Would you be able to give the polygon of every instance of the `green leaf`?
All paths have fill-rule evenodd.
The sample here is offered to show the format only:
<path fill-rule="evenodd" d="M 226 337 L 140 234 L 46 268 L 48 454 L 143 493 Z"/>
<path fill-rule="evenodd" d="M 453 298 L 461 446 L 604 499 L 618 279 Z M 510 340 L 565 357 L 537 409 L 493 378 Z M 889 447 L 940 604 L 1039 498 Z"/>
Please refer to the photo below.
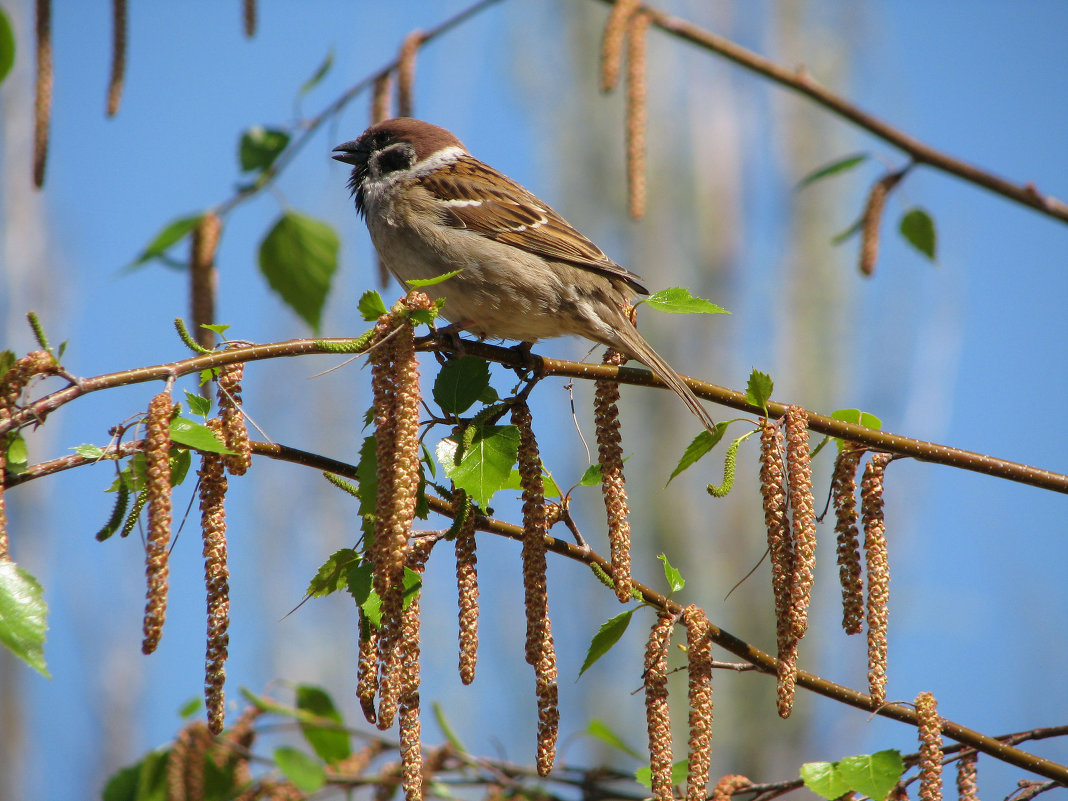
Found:
<path fill-rule="evenodd" d="M 671 565 L 666 555 L 662 553 L 657 557 L 663 562 L 665 575 L 670 591 L 670 595 L 683 589 L 685 585 L 685 580 L 679 571 Z"/>
<path fill-rule="evenodd" d="M 341 728 L 342 718 L 328 693 L 317 686 L 302 684 L 296 688 L 296 702 L 298 708 L 338 724 L 337 727 L 301 723 L 301 728 L 306 740 L 320 758 L 328 764 L 335 764 L 351 755 L 351 746 L 348 734 Z"/>
<path fill-rule="evenodd" d="M 936 234 L 934 222 L 930 215 L 924 210 L 919 208 L 912 208 L 905 213 L 901 219 L 899 226 L 900 233 L 910 244 L 932 261 L 936 261 Z"/>
<path fill-rule="evenodd" d="M 870 755 L 861 755 L 844 758 L 837 763 L 839 775 L 844 779 L 851 789 L 863 794 L 876 801 L 883 801 L 904 773 L 904 765 L 900 752 L 890 749 Z"/>
<path fill-rule="evenodd" d="M 358 304 L 358 309 L 365 321 L 377 321 L 380 316 L 388 311 L 382 298 L 378 292 L 373 290 L 367 290 L 361 297 Z"/>
<path fill-rule="evenodd" d="M 490 375 L 489 364 L 481 358 L 470 356 L 466 356 L 446 362 L 440 370 L 434 382 L 433 391 L 434 400 L 445 412 L 458 415 L 467 410 L 485 391 L 489 384 Z"/>
<path fill-rule="evenodd" d="M 706 430 L 699 433 L 686 448 L 678 464 L 669 477 L 668 484 L 678 475 L 696 462 L 713 448 L 722 438 L 727 428 L 727 422 L 716 423 L 714 434 Z"/>
<path fill-rule="evenodd" d="M 851 238 L 859 232 L 863 224 L 863 215 L 861 215 L 846 229 L 833 236 L 831 240 L 831 244 L 836 246 L 841 244 Z"/>
<path fill-rule="evenodd" d="M 688 760 L 682 760 L 673 764 L 671 774 L 671 781 L 673 785 L 680 785 L 686 782 L 689 768 L 688 764 Z M 651 789 L 651 767 L 639 768 L 635 773 L 635 777 L 636 781 L 646 787 Z"/>
<path fill-rule="evenodd" d="M 102 792 L 102 801 L 165 801 L 169 798 L 167 778 L 167 767 L 169 751 L 159 750 L 148 753 L 138 764 L 121 769 L 109 779 Z"/>
<path fill-rule="evenodd" d="M 1 83 L 13 67 L 15 56 L 15 39 L 9 17 L 4 9 L 0 7 L 0 81 Z"/>
<path fill-rule="evenodd" d="M 603 471 L 600 463 L 596 463 L 587 468 L 580 479 L 579 486 L 595 486 L 601 484 L 603 479 Z"/>
<path fill-rule="evenodd" d="M 437 700 L 432 703 L 433 713 L 436 721 L 452 747 L 459 753 L 463 754 L 468 753 L 466 748 L 459 739 L 446 717 L 442 706 Z"/>
<path fill-rule="evenodd" d="M 766 411 L 766 403 L 770 399 L 774 384 L 773 381 L 769 375 L 753 368 L 749 377 L 746 390 L 746 396 L 747 402 L 759 407 Z"/>
<path fill-rule="evenodd" d="M 349 571 L 361 562 L 361 557 L 354 549 L 346 548 L 335 551 L 319 569 L 307 588 L 306 593 L 309 597 L 322 597 L 343 589 L 347 586 L 348 576 Z"/>
<path fill-rule="evenodd" d="M 849 170 L 865 161 L 870 157 L 867 153 L 858 153 L 837 160 L 814 170 L 801 179 L 796 187 L 798 191 L 820 180 Z"/>
<path fill-rule="evenodd" d="M 652 294 L 642 302 L 662 312 L 676 313 L 730 314 L 730 312 L 706 299 L 693 296 L 688 289 L 676 287 L 662 290 Z"/>
<path fill-rule="evenodd" d="M 579 674 L 580 676 L 615 645 L 626 631 L 634 610 L 632 609 L 616 615 L 601 625 L 600 629 L 593 637 Z"/>
<path fill-rule="evenodd" d="M 301 791 L 308 794 L 316 792 L 325 785 L 325 772 L 321 763 L 308 754 L 291 747 L 284 746 L 277 748 L 274 752 L 274 761 L 281 772 Z"/>
<path fill-rule="evenodd" d="M 221 454 L 229 454 L 233 453 L 221 442 L 213 431 L 204 425 L 182 417 L 175 417 L 170 424 L 170 435 L 173 442 L 198 450 Z"/>
<path fill-rule="evenodd" d="M 72 448 L 73 451 L 84 458 L 91 459 L 100 459 L 107 453 L 104 449 L 94 444 L 83 444 Z"/>
<path fill-rule="evenodd" d="M 210 411 L 211 407 L 211 400 L 201 395 L 191 393 L 186 389 L 185 397 L 191 413 L 198 415 L 202 417 L 206 417 Z"/>
<path fill-rule="evenodd" d="M 204 329 L 212 331 L 221 336 L 230 328 L 233 327 L 229 324 L 210 324 L 202 323 L 200 327 Z"/>
<path fill-rule="evenodd" d="M 825 762 L 804 763 L 800 770 L 800 775 L 806 787 L 815 793 L 830 801 L 843 795 L 851 789 L 849 784 L 842 777 L 837 768 L 837 763 Z"/>
<path fill-rule="evenodd" d="M 48 607 L 44 600 L 41 586 L 31 574 L 12 561 L 0 561 L 0 642 L 28 665 L 46 677 L 50 677 L 45 661 L 43 648 L 47 626 Z"/>
<path fill-rule="evenodd" d="M 844 422 L 858 424 L 876 430 L 881 430 L 881 419 L 871 414 L 858 409 L 840 409 L 832 412 L 831 417 Z"/>
<path fill-rule="evenodd" d="M 17 475 L 25 472 L 28 467 L 28 449 L 25 440 L 20 433 L 16 432 L 11 438 L 7 448 L 6 463 L 5 469 L 10 473 Z"/>
<path fill-rule="evenodd" d="M 544 472 L 542 474 L 544 496 L 548 497 L 561 497 L 562 493 L 551 476 Z M 518 469 L 512 469 L 508 478 L 501 489 L 522 490 L 521 477 Z"/>
<path fill-rule="evenodd" d="M 456 442 L 450 439 L 444 439 L 439 443 L 436 454 L 446 476 L 452 480 L 457 487 L 464 490 L 483 508 L 487 507 L 493 494 L 505 486 L 511 473 L 512 466 L 516 463 L 519 441 L 519 430 L 513 425 L 500 426 L 485 426 L 478 429 L 472 442 L 463 454 L 459 464 L 455 464 Z"/>
<path fill-rule="evenodd" d="M 249 128 L 242 133 L 239 146 L 239 162 L 242 171 L 246 172 L 254 170 L 267 170 L 285 149 L 290 141 L 290 136 L 288 132 L 282 129 L 274 128 L 267 128 L 257 125 Z"/>
<path fill-rule="evenodd" d="M 184 481 L 191 464 L 191 453 L 188 449 L 182 448 L 172 448 L 169 460 L 172 487 L 181 485 Z"/>
<path fill-rule="evenodd" d="M 186 720 L 190 718 L 198 712 L 203 707 L 203 699 L 199 697 L 192 697 L 180 707 L 178 713 L 181 719 Z"/>
<path fill-rule="evenodd" d="M 176 218 L 163 227 L 143 250 L 139 256 L 125 268 L 129 270 L 136 268 L 152 260 L 162 258 L 166 252 L 192 232 L 201 221 L 203 214 L 197 214 Z"/>
<path fill-rule="evenodd" d="M 408 280 L 404 282 L 414 289 L 421 288 L 437 285 L 459 274 L 464 270 L 458 269 L 453 271 L 445 273 L 441 275 L 426 279 L 416 279 Z"/>
<path fill-rule="evenodd" d="M 298 97 L 307 93 L 321 82 L 332 66 L 334 61 L 334 52 L 332 47 L 328 52 L 319 66 L 311 77 L 301 85 L 298 91 Z"/>
<path fill-rule="evenodd" d="M 273 290 L 318 334 L 322 310 L 336 269 L 339 244 L 337 236 L 330 226 L 318 220 L 289 210 L 281 216 L 261 242 L 259 250 L 259 267 Z"/>
<path fill-rule="evenodd" d="M 357 604 L 363 607 L 372 595 L 372 571 L 371 566 L 365 559 L 350 566 L 346 573 L 345 587 L 352 596 Z"/>
<path fill-rule="evenodd" d="M 643 759 L 644 756 L 628 745 L 613 731 L 602 721 L 596 718 L 591 720 L 586 729 L 586 733 L 598 740 L 637 759 Z"/>

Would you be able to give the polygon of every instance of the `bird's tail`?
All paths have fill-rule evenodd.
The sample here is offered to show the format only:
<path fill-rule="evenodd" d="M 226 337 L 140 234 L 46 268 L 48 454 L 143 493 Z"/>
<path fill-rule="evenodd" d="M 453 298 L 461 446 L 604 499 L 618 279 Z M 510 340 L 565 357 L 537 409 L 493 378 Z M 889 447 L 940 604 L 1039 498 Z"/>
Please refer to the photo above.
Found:
<path fill-rule="evenodd" d="M 628 318 L 624 317 L 622 323 L 614 326 L 614 332 L 620 340 L 614 346 L 629 356 L 643 363 L 672 390 L 680 397 L 687 407 L 701 422 L 710 433 L 715 433 L 716 424 L 698 398 L 679 374 L 654 350 Z"/>

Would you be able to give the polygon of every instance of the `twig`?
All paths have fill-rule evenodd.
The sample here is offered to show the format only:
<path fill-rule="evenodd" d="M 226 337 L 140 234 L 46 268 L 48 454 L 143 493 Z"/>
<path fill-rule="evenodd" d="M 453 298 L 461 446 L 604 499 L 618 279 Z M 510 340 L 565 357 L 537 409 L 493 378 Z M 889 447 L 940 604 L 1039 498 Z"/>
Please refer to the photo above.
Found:
<path fill-rule="evenodd" d="M 932 147 L 865 111 L 816 82 L 803 68 L 788 69 L 725 38 L 705 30 L 687 21 L 646 5 L 642 7 L 655 26 L 668 33 L 716 53 L 746 69 L 763 76 L 782 86 L 805 96 L 832 112 L 908 154 L 914 162 L 948 173 L 1068 224 L 1068 204 L 1050 195 L 1042 195 L 1032 183 L 1016 184 Z M 613 0 L 600 0 L 608 4 Z"/>

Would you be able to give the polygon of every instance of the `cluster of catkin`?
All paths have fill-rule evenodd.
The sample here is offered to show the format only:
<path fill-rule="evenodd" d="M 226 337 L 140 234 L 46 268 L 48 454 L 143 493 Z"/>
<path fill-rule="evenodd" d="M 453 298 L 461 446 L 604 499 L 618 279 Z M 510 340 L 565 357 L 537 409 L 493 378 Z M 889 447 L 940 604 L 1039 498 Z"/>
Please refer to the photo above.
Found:
<path fill-rule="evenodd" d="M 14 416 L 24 389 L 34 376 L 54 374 L 59 370 L 59 366 L 53 356 L 45 350 L 38 350 L 30 353 L 16 360 L 0 378 L 0 426 L 6 426 Z M 0 481 L 0 561 L 9 560 L 9 539 L 7 528 L 3 483 Z M 0 476 L 4 474 L 11 434 L 0 434 Z"/>
<path fill-rule="evenodd" d="M 705 613 L 697 606 L 689 605 L 677 615 L 661 610 L 651 630 L 646 648 L 643 674 L 651 771 L 652 798 L 656 801 L 666 801 L 675 797 L 672 776 L 673 756 L 668 699 L 668 654 L 672 629 L 680 619 L 687 631 L 689 732 L 688 751 L 687 801 L 703 801 L 707 796 L 711 755 L 710 738 L 713 715 L 711 678 L 712 664 L 710 625 Z"/>
<path fill-rule="evenodd" d="M 536 764 L 539 775 L 548 775 L 554 763 L 559 720 L 557 670 L 556 658 L 548 607 L 546 544 L 547 524 L 542 465 L 536 440 L 533 433 L 531 412 L 524 401 L 512 405 L 511 418 L 519 430 L 518 465 L 522 495 L 523 536 L 522 555 L 526 619 L 525 658 L 534 669 L 538 715 Z"/>
<path fill-rule="evenodd" d="M 208 716 L 208 731 L 218 735 L 224 728 L 224 688 L 229 639 L 229 575 L 227 560 L 225 497 L 228 486 L 226 474 L 243 475 L 251 464 L 251 448 L 241 409 L 241 383 L 244 364 L 236 363 L 218 368 L 218 392 L 219 416 L 208 421 L 208 426 L 228 450 L 227 454 L 203 452 L 198 473 L 198 487 L 207 601 L 207 627 L 205 669 L 205 700 Z M 146 478 L 143 491 L 148 511 L 146 542 L 146 604 L 143 625 L 142 653 L 151 654 L 158 647 L 166 614 L 169 579 L 169 557 L 172 521 L 171 445 L 170 423 L 174 408 L 170 390 L 165 390 L 151 399 L 145 421 L 144 451 L 146 464 Z"/>
<path fill-rule="evenodd" d="M 366 717 L 384 731 L 399 717 L 403 784 L 408 801 L 422 798 L 422 763 L 419 714 L 419 596 L 404 605 L 404 580 L 406 568 L 421 575 L 433 539 L 411 544 L 412 523 L 415 517 L 420 478 L 419 422 L 420 402 L 419 368 L 414 346 L 414 327 L 408 316 L 414 310 L 431 310 L 435 306 L 423 292 L 413 291 L 392 312 L 381 316 L 376 326 L 374 343 L 370 348 L 376 452 L 377 489 L 373 532 L 366 552 L 372 567 L 373 589 L 381 602 L 378 628 L 362 618 L 357 694 Z"/>
<path fill-rule="evenodd" d="M 618 408 L 619 386 L 617 381 L 602 379 L 596 381 L 595 396 L 595 421 L 598 455 L 602 473 L 602 492 L 606 508 L 612 570 L 612 579 L 617 597 L 622 604 L 631 601 L 631 572 L 629 511 L 623 469 L 623 459 Z M 626 357 L 610 348 L 603 358 L 605 364 L 619 366 L 625 362 Z"/>
<path fill-rule="evenodd" d="M 646 80 L 646 32 L 651 20 L 648 12 L 642 9 L 639 0 L 616 0 L 609 13 L 603 33 L 601 56 L 601 88 L 606 93 L 612 91 L 618 83 L 625 48 L 627 65 L 626 110 L 625 134 L 626 140 L 627 181 L 630 212 L 635 219 L 643 217 L 646 205 L 645 144 L 647 95 Z"/>
<path fill-rule="evenodd" d="M 761 420 L 760 479 L 772 572 L 772 586 L 775 605 L 778 666 L 777 706 L 782 718 L 791 714 L 797 674 L 798 645 L 807 628 L 816 552 L 816 517 L 814 509 L 806 411 L 801 406 L 790 406 L 780 424 L 765 419 Z M 890 454 L 873 454 L 865 470 L 861 495 L 868 583 L 867 604 L 868 625 L 869 689 L 875 707 L 885 701 L 888 571 L 882 496 L 882 477 Z M 855 475 L 864 449 L 847 442 L 839 453 L 831 483 L 836 520 L 837 554 L 843 599 L 843 628 L 851 635 L 862 631 L 865 605 L 860 554 Z"/>

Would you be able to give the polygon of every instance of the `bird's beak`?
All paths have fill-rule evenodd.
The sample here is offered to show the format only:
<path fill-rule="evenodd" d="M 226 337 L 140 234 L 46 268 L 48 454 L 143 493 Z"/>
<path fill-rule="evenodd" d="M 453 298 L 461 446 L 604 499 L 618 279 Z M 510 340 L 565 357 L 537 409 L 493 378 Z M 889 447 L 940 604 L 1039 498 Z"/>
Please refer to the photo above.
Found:
<path fill-rule="evenodd" d="M 334 148 L 332 159 L 352 165 L 356 164 L 359 158 L 357 151 L 357 140 L 353 140 L 342 144 Z"/>

